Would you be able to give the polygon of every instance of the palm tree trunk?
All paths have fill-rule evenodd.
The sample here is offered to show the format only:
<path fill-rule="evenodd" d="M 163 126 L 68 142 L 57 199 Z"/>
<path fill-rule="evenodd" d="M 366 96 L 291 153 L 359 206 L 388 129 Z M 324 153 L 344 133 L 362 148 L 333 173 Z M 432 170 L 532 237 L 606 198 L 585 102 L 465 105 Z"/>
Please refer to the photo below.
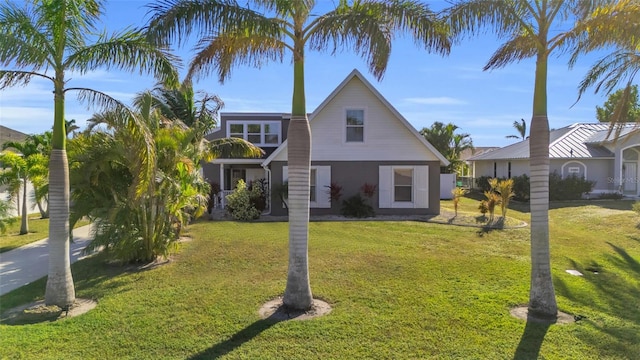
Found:
<path fill-rule="evenodd" d="M 547 96 L 546 92 L 547 72 L 547 53 L 538 55 L 536 67 L 533 113 L 530 135 L 530 167 L 531 181 L 530 196 L 531 218 L 531 273 L 530 296 L 528 308 L 528 313 L 535 317 L 552 320 L 557 318 L 557 307 L 551 274 L 549 240 L 549 219 L 548 215 L 549 203 L 549 127 L 547 113 Z"/>
<path fill-rule="evenodd" d="M 304 65 L 301 52 L 294 61 L 294 85 L 292 111 L 292 115 L 288 130 L 288 156 L 289 242 L 289 258 L 287 282 L 283 300 L 285 306 L 294 309 L 306 310 L 311 307 L 313 300 L 309 280 L 308 257 L 308 238 L 310 187 L 310 168 L 311 136 L 309 124 L 306 113 L 304 89 Z"/>
<path fill-rule="evenodd" d="M 50 167 L 50 189 L 51 211 L 49 231 L 49 270 L 45 296 L 45 301 L 47 305 L 67 306 L 73 303 L 75 299 L 75 291 L 70 266 L 69 241 L 69 196 L 68 173 L 68 164 L 65 150 L 54 149 L 51 154 Z"/>
<path fill-rule="evenodd" d="M 21 235 L 27 234 L 29 231 L 28 226 L 28 222 L 27 199 L 27 190 L 28 182 L 26 178 L 23 178 L 23 189 L 22 210 L 20 234 Z"/>
<path fill-rule="evenodd" d="M 54 123 L 52 139 L 52 150 L 49 165 L 49 195 L 51 215 L 49 225 L 49 266 L 48 279 L 46 284 L 45 301 L 46 305 L 56 305 L 62 307 L 67 307 L 75 302 L 75 291 L 70 266 L 69 241 L 69 175 L 68 162 L 65 147 L 66 134 L 64 120 L 64 109 L 63 74 L 56 74 L 55 95 Z"/>

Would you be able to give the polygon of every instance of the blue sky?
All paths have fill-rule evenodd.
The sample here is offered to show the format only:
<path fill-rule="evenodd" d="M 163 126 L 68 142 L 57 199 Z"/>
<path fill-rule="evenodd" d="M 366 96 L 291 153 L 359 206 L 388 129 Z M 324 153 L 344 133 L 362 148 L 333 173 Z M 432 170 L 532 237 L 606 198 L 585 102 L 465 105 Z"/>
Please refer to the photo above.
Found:
<path fill-rule="evenodd" d="M 354 68 L 358 68 L 406 119 L 419 130 L 437 121 L 456 124 L 462 132 L 470 134 L 475 146 L 505 146 L 515 141 L 504 137 L 515 133 L 512 123 L 523 118 L 529 123 L 531 117 L 534 69 L 534 59 L 510 65 L 502 69 L 485 72 L 481 68 L 501 43 L 489 33 L 466 41 L 454 47 L 448 57 L 431 54 L 416 46 L 411 39 L 401 37 L 395 40 L 386 74 L 380 82 L 369 74 L 364 59 L 346 52 L 333 55 L 329 53 L 307 52 L 306 65 L 306 83 L 307 111 L 312 112 Z M 214 76 L 202 80 L 195 84 L 196 89 L 219 95 L 225 103 L 224 112 L 262 111 L 289 112 L 291 107 L 292 77 L 293 70 L 290 58 L 281 63 L 271 63 L 259 69 L 241 66 L 234 69 L 230 80 L 221 85 Z M 577 98 L 577 86 L 588 69 L 604 53 L 593 53 L 581 59 L 571 71 L 567 66 L 567 56 L 551 57 L 549 67 L 548 104 L 550 127 L 557 128 L 578 122 L 595 122 L 595 105 L 602 105 L 607 96 L 590 92 L 572 107 Z M 50 129 L 53 123 L 53 101 L 51 84 L 35 79 L 28 87 L 15 87 L 0 92 L 0 124 L 27 133 L 38 133 Z M 107 93 L 128 104 L 136 93 L 153 87 L 154 82 L 152 78 L 135 74 L 98 70 L 82 76 L 70 74 L 69 86 L 90 87 Z M 122 1 L 112 0 L 107 2 L 103 26 L 110 32 L 120 30 L 127 26 L 143 26 L 146 20 L 146 1 Z M 73 93 L 67 94 L 66 119 L 75 119 L 77 124 L 84 128 L 86 120 L 96 111 L 76 102 Z M 188 46 L 174 51 L 187 63 L 194 54 Z M 319 10 L 331 8 L 333 2 L 319 0 Z M 431 1 L 432 9 L 439 9 L 446 6 L 445 1 Z"/>

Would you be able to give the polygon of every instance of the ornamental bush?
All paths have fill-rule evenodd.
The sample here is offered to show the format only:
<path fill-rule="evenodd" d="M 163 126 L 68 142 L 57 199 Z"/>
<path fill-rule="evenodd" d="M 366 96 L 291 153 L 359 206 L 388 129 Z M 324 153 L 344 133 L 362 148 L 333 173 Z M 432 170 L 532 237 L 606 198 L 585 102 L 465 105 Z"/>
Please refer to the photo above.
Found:
<path fill-rule="evenodd" d="M 248 189 L 246 184 L 243 180 L 239 180 L 233 193 L 232 193 L 226 197 L 227 203 L 225 208 L 228 214 L 235 220 L 246 221 L 255 220 L 259 218 L 261 213 L 254 205 L 252 199 L 253 193 Z M 259 187 L 254 187 L 254 189 L 259 189 Z"/>
<path fill-rule="evenodd" d="M 366 200 L 359 194 L 354 195 L 343 201 L 341 212 L 345 217 L 353 217 L 358 218 L 373 217 L 375 216 L 375 212 L 372 206 L 368 204 Z"/>

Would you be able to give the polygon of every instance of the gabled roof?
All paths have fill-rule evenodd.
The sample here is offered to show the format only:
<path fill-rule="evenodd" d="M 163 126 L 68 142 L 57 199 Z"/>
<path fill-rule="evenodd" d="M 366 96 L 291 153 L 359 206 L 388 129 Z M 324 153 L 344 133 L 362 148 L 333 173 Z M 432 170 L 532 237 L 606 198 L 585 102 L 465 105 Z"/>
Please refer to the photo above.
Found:
<path fill-rule="evenodd" d="M 610 124 L 604 123 L 579 123 L 550 131 L 550 137 L 549 154 L 550 158 L 612 158 L 614 155 L 610 150 L 603 146 L 603 143 L 613 141 L 615 134 L 615 130 L 608 137 L 609 128 Z M 471 157 L 468 161 L 487 160 L 529 159 L 529 139 L 495 150 Z M 626 136 L 637 130 L 636 124 L 623 124 L 621 129 L 620 137 Z"/>
<path fill-rule="evenodd" d="M 309 116 L 310 123 L 340 92 L 353 78 L 358 78 L 370 92 L 374 94 L 377 99 L 388 108 L 388 109 L 397 119 L 404 126 L 428 149 L 438 158 L 443 166 L 449 165 L 449 161 L 424 138 L 375 88 L 356 68 L 329 94 L 329 95 Z M 286 140 L 263 162 L 262 166 L 266 166 L 280 153 L 286 149 L 288 141 Z"/>

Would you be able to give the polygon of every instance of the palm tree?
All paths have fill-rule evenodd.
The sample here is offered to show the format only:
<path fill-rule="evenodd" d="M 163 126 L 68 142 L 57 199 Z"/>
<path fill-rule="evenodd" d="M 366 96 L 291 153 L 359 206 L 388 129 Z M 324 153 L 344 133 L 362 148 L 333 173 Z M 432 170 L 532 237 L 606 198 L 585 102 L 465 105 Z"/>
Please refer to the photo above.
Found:
<path fill-rule="evenodd" d="M 557 316 L 557 306 L 551 274 L 549 242 L 549 224 L 548 219 L 549 197 L 549 125 L 547 113 L 547 70 L 549 54 L 566 49 L 573 44 L 577 35 L 570 31 L 556 33 L 555 28 L 565 21 L 584 19 L 590 11 L 605 1 L 539 0 L 535 1 L 519 0 L 506 1 L 502 0 L 468 0 L 454 5 L 447 10 L 449 24 L 456 35 L 479 33 L 482 28 L 490 28 L 499 36 L 508 39 L 491 57 L 483 70 L 505 67 L 510 63 L 533 57 L 536 59 L 532 117 L 530 134 L 531 210 L 531 277 L 528 313 L 534 317 L 554 320 Z"/>
<path fill-rule="evenodd" d="M 232 1 L 169 0 L 158 4 L 150 5 L 152 16 L 149 28 L 151 36 L 161 42 L 182 41 L 196 30 L 200 37 L 197 54 L 191 63 L 188 77 L 204 76 L 215 70 L 221 83 L 229 77 L 231 68 L 238 65 L 250 65 L 258 67 L 271 61 L 283 61 L 285 51 L 291 51 L 294 75 L 291 119 L 288 132 L 289 200 L 289 264 L 287 282 L 283 300 L 284 306 L 296 309 L 309 309 L 313 300 L 309 283 L 308 262 L 309 181 L 310 175 L 310 130 L 307 116 L 304 86 L 304 68 L 305 50 L 330 50 L 335 53 L 339 48 L 352 49 L 368 61 L 371 72 L 379 79 L 384 75 L 391 48 L 391 42 L 396 32 L 406 32 L 413 36 L 417 42 L 428 50 L 448 54 L 449 42 L 447 30 L 426 5 L 414 0 L 384 0 L 340 1 L 335 9 L 318 16 L 312 13 L 316 4 L 314 0 L 271 1 L 265 0 L 251 0 L 245 8 Z"/>
<path fill-rule="evenodd" d="M 423 128 L 419 133 L 440 152 L 451 163 L 443 170 L 453 174 L 458 171 L 464 163 L 460 158 L 462 152 L 468 149 L 474 149 L 473 143 L 470 134 L 457 134 L 454 132 L 460 128 L 452 123 L 445 124 L 441 122 L 434 122 L 430 128 Z"/>
<path fill-rule="evenodd" d="M 27 200 L 28 172 L 28 165 L 26 159 L 19 154 L 8 151 L 0 154 L 0 162 L 2 165 L 2 172 L 0 172 L 0 185 L 9 185 L 13 193 L 19 196 L 19 190 L 20 186 L 23 187 L 23 194 L 21 216 L 21 225 L 19 234 L 22 235 L 29 233 L 28 222 Z"/>
<path fill-rule="evenodd" d="M 12 141 L 3 144 L 2 151 L 11 148 L 15 150 L 19 153 L 7 152 L 0 155 L 0 161 L 5 169 L 0 176 L 0 183 L 10 184 L 14 183 L 17 178 L 23 186 L 23 192 L 20 235 L 28 234 L 28 209 L 27 204 L 28 184 L 31 182 L 36 193 L 36 201 L 38 198 L 38 192 L 42 192 L 43 183 L 42 179 L 47 173 L 48 152 L 45 135 L 29 135 L 22 142 Z"/>
<path fill-rule="evenodd" d="M 517 130 L 518 134 L 519 135 L 509 135 L 505 137 L 507 138 L 520 139 L 525 140 L 526 138 L 526 132 L 527 128 L 526 123 L 524 119 L 520 119 L 522 120 L 519 122 L 514 120 L 513 127 Z"/>
<path fill-rule="evenodd" d="M 0 69 L 0 90 L 17 85 L 26 85 L 35 77 L 51 81 L 54 95 L 54 120 L 50 164 L 50 199 L 51 218 L 49 228 L 49 269 L 45 295 L 46 304 L 66 307 L 73 303 L 75 295 L 69 260 L 69 184 L 64 115 L 66 93 L 74 90 L 79 92 L 80 99 L 103 105 L 115 105 L 116 101 L 102 93 L 86 88 L 67 87 L 68 83 L 67 72 L 74 71 L 81 75 L 98 68 L 130 70 L 162 75 L 166 81 L 177 83 L 177 75 L 172 64 L 173 57 L 160 48 L 149 43 L 141 32 L 130 29 L 111 35 L 96 32 L 96 24 L 103 12 L 102 0 L 61 0 L 57 1 L 33 1 L 24 6 L 4 1 L 0 8 L 0 64 L 7 69 Z"/>
<path fill-rule="evenodd" d="M 609 132 L 615 131 L 616 139 L 620 134 L 622 127 L 616 125 L 626 122 L 634 104 L 633 100 L 637 95 L 637 85 L 633 84 L 635 77 L 640 70 L 640 24 L 638 20 L 640 16 L 640 0 L 621 0 L 609 6 L 597 7 L 580 25 L 580 40 L 569 62 L 570 67 L 573 67 L 580 56 L 594 50 L 614 47 L 613 52 L 599 59 L 586 74 L 579 87 L 578 101 L 589 87 L 595 87 L 594 92 L 598 93 L 601 89 L 608 95 L 617 87 L 621 85 L 620 94 L 613 105 L 613 111 L 609 119 L 610 125 Z"/>

